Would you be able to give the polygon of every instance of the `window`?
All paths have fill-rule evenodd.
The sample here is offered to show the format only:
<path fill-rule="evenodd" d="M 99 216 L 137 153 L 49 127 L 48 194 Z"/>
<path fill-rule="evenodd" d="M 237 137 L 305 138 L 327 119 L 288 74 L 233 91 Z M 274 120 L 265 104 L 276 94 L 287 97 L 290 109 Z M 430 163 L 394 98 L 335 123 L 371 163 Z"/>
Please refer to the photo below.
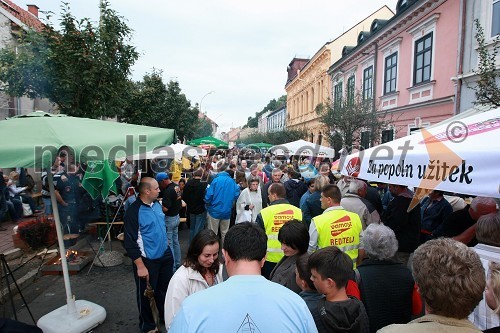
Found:
<path fill-rule="evenodd" d="M 492 11 L 492 27 L 491 36 L 493 37 L 499 34 L 500 34 L 500 0 L 493 0 Z"/>
<path fill-rule="evenodd" d="M 355 87 L 355 76 L 353 75 L 349 77 L 347 83 L 347 99 L 349 104 L 351 105 L 354 103 Z"/>
<path fill-rule="evenodd" d="M 334 108 L 340 107 L 342 103 L 342 82 L 340 82 L 334 86 Z"/>
<path fill-rule="evenodd" d="M 397 68 L 397 61 L 398 53 L 396 52 L 392 54 L 385 58 L 385 67 L 384 90 L 384 94 L 386 94 L 391 93 L 396 91 Z"/>
<path fill-rule="evenodd" d="M 384 143 L 392 141 L 394 138 L 394 131 L 393 129 L 389 129 L 387 130 L 383 130 L 382 133 L 382 143 Z"/>
<path fill-rule="evenodd" d="M 432 48 L 432 44 L 433 34 L 432 32 L 419 39 L 415 42 L 414 69 L 414 80 L 413 84 L 415 85 L 421 83 L 431 81 Z"/>
<path fill-rule="evenodd" d="M 361 132 L 361 149 L 366 149 L 370 147 L 370 131 L 363 131 L 365 132 Z"/>
<path fill-rule="evenodd" d="M 367 100 L 368 99 L 372 99 L 373 95 L 373 66 L 370 66 L 363 71 L 363 99 Z"/>

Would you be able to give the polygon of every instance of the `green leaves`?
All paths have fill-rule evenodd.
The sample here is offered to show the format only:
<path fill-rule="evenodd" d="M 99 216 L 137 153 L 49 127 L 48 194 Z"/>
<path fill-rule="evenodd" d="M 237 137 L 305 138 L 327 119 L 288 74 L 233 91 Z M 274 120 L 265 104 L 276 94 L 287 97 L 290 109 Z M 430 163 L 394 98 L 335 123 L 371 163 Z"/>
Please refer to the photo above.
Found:
<path fill-rule="evenodd" d="M 488 50 L 488 46 L 485 39 L 484 31 L 478 19 L 474 20 L 476 31 L 475 37 L 478 44 L 477 50 L 479 59 L 478 68 L 475 72 L 480 76 L 476 82 L 477 85 L 473 88 L 475 90 L 476 100 L 473 104 L 488 105 L 496 107 L 500 106 L 500 88 L 497 84 L 496 79 L 498 75 L 496 69 L 496 57 L 498 53 L 498 48 L 499 36 L 495 36 L 491 52 Z"/>
<path fill-rule="evenodd" d="M 357 91 L 354 98 L 346 96 L 341 102 L 334 105 L 331 102 L 320 104 L 316 107 L 316 111 L 319 116 L 319 120 L 327 130 L 325 134 L 330 142 L 338 152 L 343 147 L 351 148 L 355 143 L 360 145 L 361 132 L 366 131 L 371 131 L 371 138 L 379 138 L 381 130 L 387 126 L 390 122 L 383 119 L 384 115 L 380 114 L 373 109 L 373 101 L 369 99 L 363 99 L 361 92 Z"/>
<path fill-rule="evenodd" d="M 16 96 L 23 96 L 47 98 L 58 105 L 62 113 L 74 116 L 94 118 L 105 117 L 113 117 L 122 113 L 128 96 L 129 77 L 132 66 L 139 57 L 133 46 L 129 45 L 131 30 L 114 10 L 110 9 L 108 2 L 103 2 L 101 8 L 101 22 L 97 27 L 87 18 L 78 21 L 70 12 L 69 4 L 65 3 L 61 7 L 60 31 L 58 31 L 48 23 L 41 32 L 30 30 L 21 37 L 17 55 L 14 48 L 6 48 L 0 52 L 0 80 L 5 83 L 7 93 Z"/>

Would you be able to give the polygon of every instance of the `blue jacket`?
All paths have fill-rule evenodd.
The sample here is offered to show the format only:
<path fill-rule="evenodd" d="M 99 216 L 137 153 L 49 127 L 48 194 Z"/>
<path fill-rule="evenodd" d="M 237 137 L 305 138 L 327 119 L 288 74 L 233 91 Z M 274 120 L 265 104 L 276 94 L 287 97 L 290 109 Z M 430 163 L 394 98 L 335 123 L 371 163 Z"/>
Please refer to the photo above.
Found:
<path fill-rule="evenodd" d="M 238 199 L 240 192 L 240 188 L 227 172 L 219 172 L 207 188 L 204 199 L 206 204 L 206 208 L 211 217 L 218 219 L 230 219 L 233 202 Z"/>
<path fill-rule="evenodd" d="M 168 247 L 165 223 L 165 216 L 162 211 L 161 205 L 156 200 L 151 206 L 146 204 L 138 197 L 129 207 L 126 212 L 124 218 L 124 246 L 129 256 L 132 260 L 136 260 L 142 256 L 149 259 L 157 259 L 163 257 Z"/>

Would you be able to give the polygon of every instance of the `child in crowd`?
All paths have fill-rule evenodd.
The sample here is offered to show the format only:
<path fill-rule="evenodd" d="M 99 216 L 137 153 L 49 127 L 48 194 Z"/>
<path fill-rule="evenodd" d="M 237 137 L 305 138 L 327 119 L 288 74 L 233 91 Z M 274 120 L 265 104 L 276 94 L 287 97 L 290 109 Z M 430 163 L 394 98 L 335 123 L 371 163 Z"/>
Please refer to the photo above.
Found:
<path fill-rule="evenodd" d="M 318 292 L 311 279 L 311 272 L 308 265 L 309 254 L 305 253 L 297 258 L 296 263 L 296 269 L 295 273 L 296 277 L 296 283 L 302 290 L 299 294 L 303 299 L 306 303 L 312 315 L 319 333 L 328 332 L 328 331 L 322 321 L 319 313 L 318 304 L 320 300 L 324 299 L 324 295 Z"/>
<path fill-rule="evenodd" d="M 346 289 L 348 281 L 353 275 L 352 261 L 349 256 L 333 245 L 322 249 L 315 252 L 309 257 L 308 264 L 311 271 L 311 279 L 319 293 L 325 294 L 325 298 L 318 301 L 318 307 L 320 316 L 323 323 L 329 331 L 335 332 L 339 331 L 344 332 L 369 333 L 369 320 L 365 309 L 361 301 L 354 297 L 348 296 Z"/>

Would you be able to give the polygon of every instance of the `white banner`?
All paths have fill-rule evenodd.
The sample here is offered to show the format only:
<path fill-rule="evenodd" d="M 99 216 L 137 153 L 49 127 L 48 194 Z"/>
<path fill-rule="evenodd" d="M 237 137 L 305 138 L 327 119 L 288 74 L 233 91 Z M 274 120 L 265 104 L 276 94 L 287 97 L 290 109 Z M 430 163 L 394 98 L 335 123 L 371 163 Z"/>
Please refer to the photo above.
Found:
<path fill-rule="evenodd" d="M 423 129 L 417 133 L 347 156 L 342 164 L 342 174 L 357 177 L 371 181 L 404 185 L 425 189 L 434 189 L 477 196 L 500 197 L 500 108 L 458 120 L 451 120 L 447 123 L 428 129 Z"/>

